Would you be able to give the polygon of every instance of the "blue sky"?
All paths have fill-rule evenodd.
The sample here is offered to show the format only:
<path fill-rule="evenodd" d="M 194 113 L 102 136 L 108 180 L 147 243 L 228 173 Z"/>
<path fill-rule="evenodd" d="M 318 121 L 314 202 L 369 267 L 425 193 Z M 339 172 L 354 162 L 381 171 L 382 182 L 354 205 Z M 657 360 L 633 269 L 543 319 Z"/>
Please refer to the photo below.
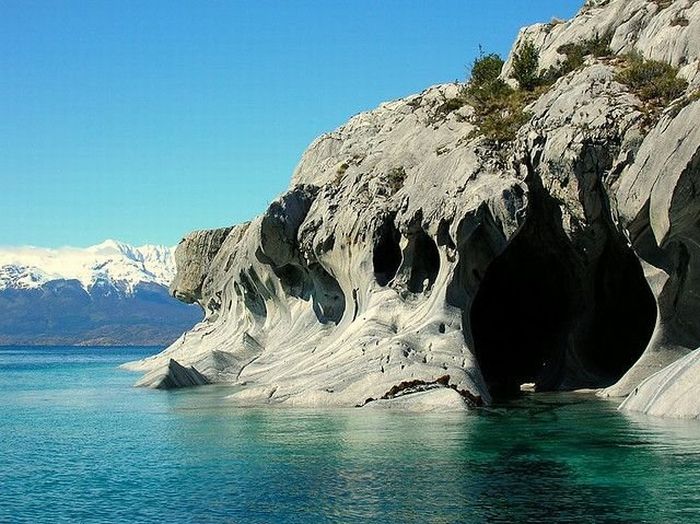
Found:
<path fill-rule="evenodd" d="M 176 243 L 187 231 L 233 224 L 256 216 L 287 186 L 291 173 L 306 146 L 318 135 L 337 127 L 351 116 L 387 100 L 404 96 L 436 83 L 463 79 L 481 44 L 485 50 L 506 54 L 520 26 L 557 17 L 570 18 L 583 0 L 458 0 L 252 1 L 11 1 L 0 0 L 0 209 L 0 245 L 86 246 L 111 237 L 132 243 Z"/>

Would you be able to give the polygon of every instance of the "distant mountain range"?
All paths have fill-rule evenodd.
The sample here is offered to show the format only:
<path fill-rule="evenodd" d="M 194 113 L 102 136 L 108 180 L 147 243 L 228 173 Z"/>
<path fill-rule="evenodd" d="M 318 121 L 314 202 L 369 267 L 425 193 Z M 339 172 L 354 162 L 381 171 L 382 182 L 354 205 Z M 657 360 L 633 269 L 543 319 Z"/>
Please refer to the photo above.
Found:
<path fill-rule="evenodd" d="M 108 240 L 100 244 L 86 248 L 47 249 L 34 247 L 0 248 L 0 345 L 166 345 L 203 318 L 199 307 L 183 304 L 169 295 L 168 286 L 175 273 L 174 248 L 150 245 L 136 247 L 113 240 Z"/>

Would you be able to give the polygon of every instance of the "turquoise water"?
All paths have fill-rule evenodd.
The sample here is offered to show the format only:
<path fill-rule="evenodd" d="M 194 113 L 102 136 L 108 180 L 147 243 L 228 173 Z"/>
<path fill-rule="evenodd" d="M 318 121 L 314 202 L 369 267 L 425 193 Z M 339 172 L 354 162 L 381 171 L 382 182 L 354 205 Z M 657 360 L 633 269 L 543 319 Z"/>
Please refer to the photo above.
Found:
<path fill-rule="evenodd" d="M 700 423 L 627 416 L 617 412 L 613 404 L 576 395 L 534 395 L 505 407 L 468 415 L 417 415 L 359 410 L 238 409 L 228 406 L 224 397 L 229 391 L 220 385 L 170 393 L 132 388 L 135 376 L 115 368 L 119 363 L 155 352 L 155 348 L 0 348 L 0 522 L 436 522 L 700 522 Z"/>

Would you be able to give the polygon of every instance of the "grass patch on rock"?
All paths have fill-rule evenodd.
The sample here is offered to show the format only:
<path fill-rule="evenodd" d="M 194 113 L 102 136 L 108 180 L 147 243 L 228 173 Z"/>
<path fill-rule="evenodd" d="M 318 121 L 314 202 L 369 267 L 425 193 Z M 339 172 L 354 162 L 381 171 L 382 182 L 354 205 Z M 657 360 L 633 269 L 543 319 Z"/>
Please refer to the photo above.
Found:
<path fill-rule="evenodd" d="M 668 105 L 671 101 L 683 95 L 688 86 L 687 81 L 678 76 L 678 69 L 665 62 L 653 60 L 648 60 L 637 54 L 630 54 L 625 57 L 623 68 L 615 75 L 615 80 L 626 85 L 643 101 L 664 107 Z"/>
<path fill-rule="evenodd" d="M 477 129 L 468 135 L 468 139 L 482 136 L 489 141 L 502 143 L 514 140 L 519 129 L 531 118 L 531 114 L 523 109 L 543 92 L 537 81 L 538 54 L 534 46 L 525 48 L 519 56 L 517 74 L 527 87 L 515 89 L 499 77 L 505 61 L 497 54 L 482 54 L 474 60 L 470 78 L 457 97 L 447 100 L 437 108 L 437 114 L 446 114 L 467 104 L 473 107 L 474 111 L 472 118 Z"/>
<path fill-rule="evenodd" d="M 504 62 L 498 54 L 482 54 L 474 60 L 470 78 L 457 97 L 448 99 L 436 109 L 436 116 L 443 116 L 467 104 L 474 108 L 472 120 L 476 127 L 466 138 L 471 139 L 482 135 L 486 140 L 498 143 L 510 142 L 515 139 L 520 128 L 529 121 L 532 116 L 525 108 L 547 91 L 556 80 L 584 66 L 588 57 L 603 58 L 613 56 L 610 46 L 613 33 L 608 33 L 561 46 L 557 51 L 565 57 L 560 63 L 543 72 L 539 67 L 539 52 L 531 41 L 525 39 L 513 56 L 513 77 L 519 84 L 515 89 L 500 77 Z M 622 57 L 620 69 L 614 79 L 625 85 L 643 101 L 648 124 L 656 121 L 662 110 L 684 94 L 688 86 L 687 82 L 678 75 L 678 69 L 666 63 L 653 60 L 647 60 L 639 55 L 630 54 Z"/>
<path fill-rule="evenodd" d="M 552 83 L 561 77 L 583 66 L 587 57 L 603 58 L 613 54 L 610 48 L 610 44 L 612 40 L 612 33 L 607 33 L 601 36 L 596 34 L 593 38 L 560 46 L 557 50 L 558 53 L 565 56 L 564 60 L 556 67 L 550 67 L 548 71 L 543 75 L 543 79 L 547 82 Z"/>
<path fill-rule="evenodd" d="M 664 109 L 670 106 L 676 99 L 680 102 L 687 98 L 686 105 L 692 101 L 692 97 L 685 97 L 681 99 L 688 87 L 688 82 L 678 75 L 678 69 L 665 62 L 644 59 L 640 54 L 630 54 L 623 57 L 622 68 L 615 76 L 615 80 L 627 86 L 644 104 L 643 109 L 647 127 L 655 124 Z M 676 113 L 681 110 L 684 104 L 679 104 Z"/>

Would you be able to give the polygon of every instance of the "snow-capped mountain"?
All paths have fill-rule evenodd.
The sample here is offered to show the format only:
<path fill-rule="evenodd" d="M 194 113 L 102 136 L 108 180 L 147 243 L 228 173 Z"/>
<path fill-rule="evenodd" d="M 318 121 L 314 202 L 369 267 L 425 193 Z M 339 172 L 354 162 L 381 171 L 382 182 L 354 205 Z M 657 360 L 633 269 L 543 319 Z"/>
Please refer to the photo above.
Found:
<path fill-rule="evenodd" d="M 34 247 L 0 248 L 0 344 L 117 345 L 158 345 L 167 344 L 203 317 L 199 307 L 184 305 L 169 295 L 168 286 L 175 274 L 174 248 L 150 245 L 136 247 L 113 240 L 108 240 L 100 244 L 86 248 L 66 248 L 52 249 Z"/>
<path fill-rule="evenodd" d="M 34 247 L 0 248 L 0 289 L 36 289 L 53 280 L 77 280 L 88 293 L 96 283 L 108 283 L 127 294 L 133 294 L 136 285 L 140 283 L 152 283 L 167 286 L 175 274 L 174 248 L 154 245 L 135 247 L 113 240 L 108 240 L 97 245 L 82 249 L 69 247 L 52 249 Z"/>

